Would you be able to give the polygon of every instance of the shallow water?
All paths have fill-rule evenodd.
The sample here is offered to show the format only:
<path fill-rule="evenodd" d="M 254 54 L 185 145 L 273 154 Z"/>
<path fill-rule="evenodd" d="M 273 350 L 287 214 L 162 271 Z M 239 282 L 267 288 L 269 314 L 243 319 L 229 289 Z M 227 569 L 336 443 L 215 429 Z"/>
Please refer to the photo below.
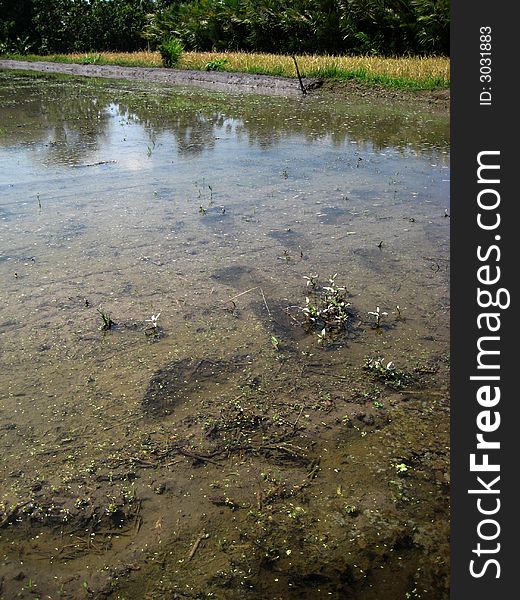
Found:
<path fill-rule="evenodd" d="M 359 99 L 354 102 L 326 96 L 291 98 L 215 93 L 125 82 L 34 77 L 0 73 L 0 331 L 2 348 L 0 422 L 5 458 L 0 475 L 4 518 L 17 503 L 28 502 L 29 509 L 16 511 L 0 528 L 8 593 L 30 594 L 28 579 L 39 584 L 38 593 L 57 593 L 60 584 L 71 597 L 89 597 L 88 588 L 99 597 L 158 598 L 181 588 L 192 597 L 240 597 L 245 585 L 251 598 L 291 596 L 291 588 L 309 565 L 290 563 L 291 554 L 259 564 L 254 578 L 222 542 L 242 518 L 242 546 L 253 542 L 240 508 L 229 510 L 207 501 L 207 486 L 222 476 L 210 460 L 194 470 L 186 454 L 156 465 L 157 473 L 133 461 L 132 476 L 115 483 L 111 474 L 126 460 L 146 462 L 172 441 L 187 440 L 192 451 L 206 447 L 203 433 L 247 383 L 255 398 L 246 395 L 263 419 L 306 422 L 306 468 L 330 443 L 334 457 L 308 492 L 307 524 L 291 515 L 285 498 L 269 506 L 282 531 L 265 534 L 265 539 L 284 537 L 293 525 L 324 536 L 317 524 L 327 486 L 332 503 L 340 486 L 351 486 L 361 532 L 374 531 L 378 510 L 395 530 L 411 519 L 386 482 L 370 498 L 362 493 L 393 473 L 392 460 L 414 462 L 440 430 L 435 458 L 446 476 L 446 412 L 431 416 L 446 395 L 448 362 L 449 142 L 448 116 L 424 106 Z M 350 562 L 337 581 L 329 573 L 300 586 L 294 597 L 343 597 L 346 588 L 358 598 L 398 597 L 417 585 L 413 573 L 435 558 L 447 574 L 446 533 L 440 525 L 435 549 L 419 539 L 407 547 L 406 568 L 392 566 L 387 579 L 374 574 L 379 559 L 366 559 L 361 579 Z M 111 538 L 94 552 L 79 548 L 69 558 L 54 539 L 46 546 L 40 539 L 47 509 L 53 527 L 73 529 L 84 500 L 104 516 L 111 515 L 134 479 L 141 513 L 130 537 Z M 349 332 L 322 343 L 300 323 L 307 290 L 304 277 L 317 273 L 323 283 L 333 274 L 348 289 L 353 315 Z M 227 455 L 226 471 L 236 472 L 237 481 L 225 483 L 225 492 L 247 500 L 247 481 L 273 468 L 279 481 L 296 477 L 296 467 L 245 453 Z M 409 396 L 368 381 L 362 365 L 367 357 L 383 357 L 422 379 Z M 424 511 L 414 517 L 424 538 L 434 513 L 441 524 L 448 518 L 444 499 L 430 500 L 439 485 L 417 467 L 416 486 L 424 491 Z M 150 381 L 162 369 L 181 393 L 151 416 L 146 410 Z M 385 417 L 344 433 L 344 416 L 364 402 L 385 405 Z M 95 566 L 119 561 L 129 567 L 119 575 L 121 594 L 87 575 Z M 157 572 L 148 566 L 164 547 L 185 570 L 157 583 Z M 339 485 L 336 466 L 342 451 L 360 469 Z M 102 333 L 99 309 L 109 314 L 117 326 Z M 388 313 L 379 329 L 373 327 L 375 306 Z M 430 587 L 419 597 L 440 599 L 446 591 Z M 38 552 L 52 565 L 51 574 L 43 576 Z M 147 320 L 160 312 L 158 336 Z M 212 525 L 200 523 L 213 508 Z M 211 555 L 216 564 L 207 571 L 204 562 Z M 231 577 L 231 564 L 246 575 Z M 349 555 L 347 540 L 336 550 Z M 357 543 L 355 551 L 365 556 L 365 546 Z M 181 516 L 166 514 L 173 504 Z M 411 417 L 400 403 L 410 401 Z"/>

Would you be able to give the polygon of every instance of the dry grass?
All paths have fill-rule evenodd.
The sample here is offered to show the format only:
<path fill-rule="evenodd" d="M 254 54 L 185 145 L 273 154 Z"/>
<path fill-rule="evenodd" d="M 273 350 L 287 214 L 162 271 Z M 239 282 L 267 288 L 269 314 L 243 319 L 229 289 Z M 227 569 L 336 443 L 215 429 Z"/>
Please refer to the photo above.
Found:
<path fill-rule="evenodd" d="M 449 81 L 449 59 L 442 57 L 417 57 L 397 58 L 330 56 L 304 55 L 296 58 L 302 74 L 313 76 L 320 75 L 331 78 L 344 79 L 346 74 L 363 72 L 369 77 L 379 77 L 400 80 L 410 79 L 419 82 L 434 79 Z M 283 55 L 227 52 L 229 53 L 188 52 L 184 55 L 182 61 L 183 68 L 203 69 L 208 62 L 217 58 L 225 58 L 228 62 L 225 70 L 247 72 L 263 72 L 292 77 L 296 76 L 292 57 Z"/>
<path fill-rule="evenodd" d="M 404 88 L 428 89 L 449 86 L 450 78 L 450 60 L 445 57 L 424 57 L 384 58 L 368 56 L 359 57 L 306 55 L 297 58 L 302 75 L 337 80 L 354 79 L 361 82 Z M 290 56 L 284 55 L 238 52 L 215 53 L 211 52 L 185 52 L 178 67 L 185 69 L 205 70 L 208 63 L 217 59 L 225 59 L 225 65 L 221 70 L 295 77 L 294 64 Z M 163 66 L 159 52 L 142 52 L 124 53 L 109 52 L 86 54 L 82 53 L 41 57 L 32 56 L 25 58 L 63 62 L 76 62 L 92 64 L 114 64 L 128 66 L 157 67 Z"/>

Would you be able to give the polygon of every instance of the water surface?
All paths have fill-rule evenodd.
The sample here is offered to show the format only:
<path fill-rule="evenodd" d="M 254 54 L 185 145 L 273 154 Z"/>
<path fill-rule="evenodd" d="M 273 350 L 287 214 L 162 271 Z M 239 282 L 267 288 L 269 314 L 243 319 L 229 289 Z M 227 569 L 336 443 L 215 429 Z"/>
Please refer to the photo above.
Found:
<path fill-rule="evenodd" d="M 9 592 L 32 598 L 27 580 L 38 583 L 37 593 L 56 594 L 60 586 L 72 597 L 161 598 L 182 590 L 186 597 L 318 597 L 397 598 L 419 587 L 423 598 L 447 598 L 447 432 L 449 181 L 448 115 L 420 104 L 326 97 L 289 98 L 219 93 L 138 83 L 41 77 L 0 73 L 0 339 L 2 344 L 0 419 L 5 458 L 0 475 L 3 522 L 0 541 Z M 333 273 L 348 290 L 352 316 L 347 332 L 319 342 L 318 332 L 302 326 L 308 275 L 317 275 L 323 284 Z M 369 357 L 381 357 L 414 376 L 412 386 L 395 391 L 362 369 Z M 103 333 L 100 311 L 111 316 L 117 326 Z M 387 314 L 378 329 L 369 313 L 378 307 Z M 162 386 L 167 386 L 155 411 L 146 410 Z M 108 565 L 105 578 L 88 575 L 100 565 Z M 160 313 L 158 331 L 149 328 L 151 316 Z M 17 579 L 20 555 L 24 556 L 23 578 Z M 97 534 L 102 543 L 79 542 Z M 398 464 L 407 464 L 408 473 L 399 475 Z M 51 569 L 42 571 L 42 556 Z"/>

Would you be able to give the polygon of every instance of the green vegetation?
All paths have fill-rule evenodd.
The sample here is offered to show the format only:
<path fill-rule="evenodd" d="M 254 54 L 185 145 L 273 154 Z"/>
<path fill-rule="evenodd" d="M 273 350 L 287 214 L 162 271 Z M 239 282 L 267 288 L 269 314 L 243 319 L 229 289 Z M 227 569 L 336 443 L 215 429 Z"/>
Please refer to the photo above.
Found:
<path fill-rule="evenodd" d="M 449 87 L 449 59 L 441 57 L 415 57 L 385 58 L 370 56 L 331 56 L 303 55 L 297 57 L 300 69 L 305 76 L 340 82 L 351 80 L 368 85 L 377 85 L 399 89 L 422 90 L 444 88 Z M 182 69 L 211 70 L 295 77 L 294 63 L 289 55 L 266 54 L 239 52 L 220 53 L 202 52 L 183 52 L 177 67 Z M 159 52 L 142 51 L 130 53 L 104 52 L 98 53 L 81 53 L 41 55 L 31 54 L 24 55 L 12 53 L 5 56 L 14 59 L 36 61 L 43 60 L 53 62 L 146 67 L 163 67 L 162 59 Z"/>
<path fill-rule="evenodd" d="M 161 43 L 159 47 L 159 51 L 161 55 L 163 64 L 164 66 L 169 68 L 177 66 L 182 55 L 183 51 L 183 47 L 180 41 L 174 37 L 170 37 L 172 38 L 167 38 L 163 41 Z"/>
<path fill-rule="evenodd" d="M 306 323 L 312 328 L 317 328 L 321 330 L 318 335 L 319 341 L 324 341 L 328 332 L 344 330 L 347 326 L 347 323 L 352 316 L 350 308 L 350 303 L 346 301 L 347 291 L 345 287 L 341 287 L 336 284 L 337 273 L 329 278 L 327 287 L 318 285 L 318 275 L 311 275 L 305 278 L 307 281 L 307 287 L 310 288 L 309 295 L 305 297 L 306 305 L 300 309 L 305 317 Z"/>
<path fill-rule="evenodd" d="M 215 58 L 207 62 L 205 66 L 205 71 L 223 71 L 227 70 L 228 63 L 228 59 L 224 57 L 220 58 Z"/>
<path fill-rule="evenodd" d="M 448 0 L 300 0 L 294 0 L 288 8 L 282 0 L 65 0 L 0 0 L 0 55 L 31 60 L 148 67 L 161 66 L 210 71 L 223 71 L 295 77 L 292 54 L 297 54 L 299 67 L 304 76 L 336 81 L 354 80 L 362 83 L 404 89 L 435 89 L 449 86 L 449 41 L 450 5 Z"/>
<path fill-rule="evenodd" d="M 102 323 L 99 328 L 99 330 L 103 331 L 107 331 L 112 329 L 116 324 L 111 318 L 110 315 L 99 308 L 100 309 L 97 309 L 100 315 L 101 315 Z"/>
<path fill-rule="evenodd" d="M 400 56 L 407 55 L 449 55 L 450 0 L 295 0 L 289 3 L 278 0 L 20 0 L 0 0 L 0 53 L 52 53 L 153 50 L 159 48 L 165 40 L 177 37 L 187 51 L 237 51 L 311 54 Z"/>
<path fill-rule="evenodd" d="M 374 379 L 394 389 L 400 389 L 413 382 L 411 375 L 395 367 L 392 361 L 386 363 L 384 359 L 380 357 L 378 358 L 367 358 L 363 368 L 370 373 Z"/>

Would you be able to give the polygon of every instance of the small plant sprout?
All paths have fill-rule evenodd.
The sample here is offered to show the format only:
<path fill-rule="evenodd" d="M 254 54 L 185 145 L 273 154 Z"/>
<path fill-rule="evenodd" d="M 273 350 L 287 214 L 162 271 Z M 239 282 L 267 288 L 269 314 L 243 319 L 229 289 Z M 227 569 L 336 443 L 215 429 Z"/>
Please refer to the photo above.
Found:
<path fill-rule="evenodd" d="M 375 326 L 376 328 L 380 328 L 381 322 L 382 317 L 387 316 L 388 316 L 388 312 L 381 312 L 379 306 L 377 306 L 375 311 L 370 311 L 369 310 L 368 315 L 373 315 L 375 319 Z"/>
<path fill-rule="evenodd" d="M 364 365 L 364 369 L 370 373 L 375 378 L 379 380 L 386 385 L 395 389 L 400 389 L 405 385 L 411 383 L 412 379 L 410 375 L 400 370 L 395 367 L 393 361 L 386 362 L 384 358 L 367 358 Z"/>
<path fill-rule="evenodd" d="M 102 319 L 102 323 L 99 328 L 102 331 L 107 331 L 113 329 L 111 328 L 117 324 L 111 319 L 111 318 L 109 313 L 105 313 L 102 309 L 99 308 L 97 309 L 100 314 Z"/>
<path fill-rule="evenodd" d="M 323 328 L 321 332 L 317 335 L 320 345 L 323 345 L 325 342 L 327 333 L 326 328 Z"/>
<path fill-rule="evenodd" d="M 398 474 L 402 474 L 406 473 L 409 469 L 409 468 L 403 461 L 402 463 L 396 464 L 393 465 L 396 470 L 396 471 Z"/>
<path fill-rule="evenodd" d="M 401 319 L 402 316 L 400 307 L 401 306 L 397 305 L 396 306 L 397 319 Z"/>
<path fill-rule="evenodd" d="M 280 349 L 281 345 L 281 340 L 275 336 L 273 336 L 275 335 L 271 336 L 271 343 L 275 350 L 277 351 Z"/>
<path fill-rule="evenodd" d="M 119 509 L 118 505 L 114 503 L 109 503 L 105 510 L 108 515 L 115 515 L 119 510 Z"/>
<path fill-rule="evenodd" d="M 347 514 L 352 516 L 356 516 L 359 512 L 358 508 L 354 505 L 349 504 L 345 504 L 344 506 L 344 510 Z"/>
<path fill-rule="evenodd" d="M 306 283 L 307 287 L 311 287 L 312 289 L 316 289 L 318 285 L 318 277 L 319 277 L 316 273 L 316 275 L 311 274 L 308 276 L 303 276 L 306 281 Z"/>
<path fill-rule="evenodd" d="M 158 326 L 158 320 L 160 316 L 161 313 L 156 314 L 158 315 L 151 315 L 151 318 L 146 320 L 145 321 L 145 322 L 149 322 L 151 323 L 150 327 L 157 328 Z"/>
<path fill-rule="evenodd" d="M 158 319 L 159 319 L 161 313 L 160 312 L 156 315 L 152 314 L 150 319 L 146 319 L 145 322 L 151 324 L 146 327 L 145 332 L 152 335 L 157 336 L 159 333 Z"/>

